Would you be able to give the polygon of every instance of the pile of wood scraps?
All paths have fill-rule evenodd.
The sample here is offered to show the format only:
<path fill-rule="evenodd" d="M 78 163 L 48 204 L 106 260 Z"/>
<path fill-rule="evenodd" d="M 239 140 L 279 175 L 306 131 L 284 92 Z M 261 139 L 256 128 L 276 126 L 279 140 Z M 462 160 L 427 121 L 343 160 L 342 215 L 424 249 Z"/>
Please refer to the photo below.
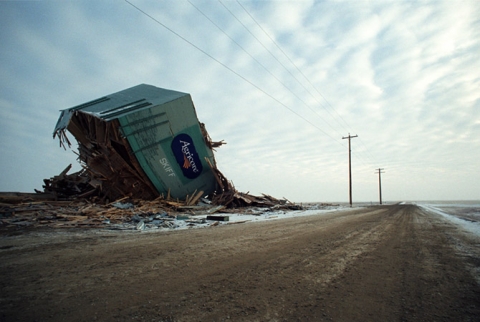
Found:
<path fill-rule="evenodd" d="M 212 203 L 220 205 L 224 205 L 230 208 L 255 207 L 264 207 L 269 208 L 274 207 L 277 209 L 300 210 L 302 209 L 302 207 L 291 202 L 285 198 L 280 200 L 273 197 L 269 195 L 263 194 L 260 196 L 256 196 L 246 193 L 238 192 L 232 185 L 229 190 L 227 190 L 222 193 L 215 195 L 212 199 Z"/>
<path fill-rule="evenodd" d="M 44 179 L 44 192 L 35 190 L 38 194 L 51 196 L 55 200 L 79 200 L 88 199 L 88 201 L 95 203 L 109 203 L 109 199 L 102 193 L 102 180 L 97 176 L 87 169 L 71 174 L 67 174 L 73 165 L 68 165 L 60 174 L 49 179 Z M 278 199 L 266 194 L 259 196 L 255 196 L 248 193 L 243 193 L 236 190 L 232 182 L 229 182 L 219 170 L 214 168 L 214 173 L 220 189 L 208 198 L 208 202 L 216 206 L 224 206 L 231 209 L 247 207 L 263 207 L 267 208 L 274 207 L 278 209 L 299 210 L 302 208 L 286 199 Z M 191 195 L 187 195 L 184 201 L 172 200 L 168 193 L 167 196 L 161 195 L 152 200 L 156 202 L 160 200 L 169 207 L 178 208 L 183 208 L 195 205 L 201 199 L 206 197 L 202 191 L 194 191 Z M 147 198 L 139 198 L 128 194 L 120 199 L 130 198 L 147 202 L 152 199 L 150 194 Z"/>
<path fill-rule="evenodd" d="M 94 195 L 107 200 L 114 200 L 127 195 L 134 198 L 153 199 L 158 197 L 158 193 L 148 179 L 135 157 L 126 139 L 120 133 L 118 119 L 108 122 L 86 113 L 76 113 L 72 116 L 67 129 L 74 135 L 78 143 L 78 159 L 84 170 L 71 175 L 67 175 L 71 165 L 64 170 L 61 174 L 45 181 L 44 192 L 51 191 L 62 197 L 67 193 L 76 197 L 85 194 Z M 64 148 L 66 144 L 70 145 L 66 134 L 67 128 L 56 130 L 53 135 L 60 137 L 60 143 Z"/>
<path fill-rule="evenodd" d="M 164 229 L 187 228 L 196 226 L 203 227 L 219 225 L 215 220 L 207 220 L 214 214 L 241 212 L 238 208 L 228 208 L 224 205 L 217 205 L 208 200 L 201 198 L 202 192 L 197 192 L 183 201 L 166 198 L 161 196 L 153 200 L 144 200 L 125 197 L 108 204 L 101 204 L 92 202 L 86 199 L 80 200 L 53 200 L 52 195 L 44 194 L 0 193 L 0 228 L 15 229 L 30 227 L 73 228 L 100 228 L 124 230 Z M 254 206 L 261 205 L 266 211 L 276 209 L 295 210 L 292 204 L 284 200 L 281 206 L 277 200 L 270 196 L 256 197 L 246 194 L 237 193 L 232 203 L 238 203 L 237 199 L 245 202 L 249 201 L 249 205 Z M 44 196 L 45 200 L 41 200 L 40 195 Z"/>
<path fill-rule="evenodd" d="M 76 196 L 76 198 L 85 198 L 93 195 L 97 192 L 101 185 L 101 181 L 92 179 L 88 174 L 87 170 L 84 169 L 69 175 L 68 173 L 72 167 L 70 163 L 60 174 L 49 179 L 44 179 L 43 192 L 35 190 L 38 193 L 52 194 L 56 200 L 68 199 L 72 196 Z"/>

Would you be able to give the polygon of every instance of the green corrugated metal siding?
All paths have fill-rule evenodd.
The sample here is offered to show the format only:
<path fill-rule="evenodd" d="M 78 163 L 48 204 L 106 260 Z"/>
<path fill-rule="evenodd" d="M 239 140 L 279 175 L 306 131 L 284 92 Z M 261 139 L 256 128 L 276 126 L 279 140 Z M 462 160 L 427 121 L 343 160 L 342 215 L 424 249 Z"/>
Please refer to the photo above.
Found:
<path fill-rule="evenodd" d="M 107 122 L 117 118 L 121 126 L 121 131 L 128 141 L 140 165 L 159 193 L 167 193 L 169 189 L 172 196 L 178 198 L 182 198 L 194 192 L 203 190 L 207 195 L 215 190 L 216 183 L 214 175 L 205 158 L 209 158 L 212 164 L 214 164 L 213 152 L 205 143 L 194 108 L 192 100 L 189 94 L 159 88 L 149 85 L 142 84 L 63 111 L 57 124 L 55 131 L 66 128 L 73 111 L 79 111 L 90 114 Z M 187 178 L 182 170 L 182 165 L 178 162 L 172 149 L 172 141 L 178 134 L 188 134 L 191 138 L 201 164 L 201 172 L 195 179 Z"/>
<path fill-rule="evenodd" d="M 166 193 L 169 188 L 173 197 L 192 193 L 196 190 L 213 191 L 215 187 L 214 177 L 208 165 L 204 160 L 205 156 L 213 161 L 213 152 L 206 147 L 198 122 L 190 95 L 186 95 L 173 101 L 129 114 L 119 119 L 123 132 L 143 169 L 158 191 Z M 202 174 L 194 180 L 187 178 L 182 173 L 180 165 L 176 161 L 171 148 L 172 138 L 181 133 L 187 134 L 192 138 L 203 167 Z"/>

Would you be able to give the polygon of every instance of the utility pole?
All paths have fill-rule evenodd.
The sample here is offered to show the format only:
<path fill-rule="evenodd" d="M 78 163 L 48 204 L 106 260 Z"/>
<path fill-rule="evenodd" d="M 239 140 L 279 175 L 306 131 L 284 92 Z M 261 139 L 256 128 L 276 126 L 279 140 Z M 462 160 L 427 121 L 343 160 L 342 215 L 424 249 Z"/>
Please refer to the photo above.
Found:
<path fill-rule="evenodd" d="M 350 207 L 352 207 L 352 182 L 351 163 L 351 144 L 350 142 L 352 138 L 358 137 L 358 135 L 352 136 L 351 136 L 349 132 L 348 137 L 342 137 L 342 139 L 348 139 L 349 158 L 349 199 Z"/>
<path fill-rule="evenodd" d="M 379 196 L 380 206 L 382 203 L 382 198 L 381 181 L 381 173 L 385 173 L 381 171 L 383 170 L 383 168 L 382 168 L 375 169 L 378 171 L 379 181 Z"/>

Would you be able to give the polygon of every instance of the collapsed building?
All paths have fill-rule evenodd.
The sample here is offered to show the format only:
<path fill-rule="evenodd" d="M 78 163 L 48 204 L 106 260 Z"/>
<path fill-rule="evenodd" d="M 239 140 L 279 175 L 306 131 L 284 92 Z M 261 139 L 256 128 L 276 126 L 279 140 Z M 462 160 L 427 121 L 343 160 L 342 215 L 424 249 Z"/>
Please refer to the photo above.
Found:
<path fill-rule="evenodd" d="M 237 208 L 256 207 L 270 211 L 303 209 L 284 198 L 280 200 L 268 195 L 256 196 L 236 191 L 232 183 L 227 180 L 217 168 L 213 150 L 225 142 L 212 142 L 203 124 L 198 121 L 192 100 L 189 94 L 142 84 L 61 111 L 53 136 L 58 138 L 62 147 L 72 147 L 66 132 L 72 134 L 78 144 L 78 159 L 82 167 L 80 171 L 70 174 L 71 164 L 58 175 L 44 180 L 43 191 L 34 190 L 37 193 L 0 193 L 0 227 L 14 228 L 45 226 L 57 228 L 81 227 L 86 228 L 143 229 L 176 228 L 178 220 L 188 220 L 187 227 L 198 225 L 216 226 L 219 221 L 228 221 L 230 216 L 218 216 L 213 213 L 235 213 Z M 252 208 L 245 211 L 258 215 L 263 213 Z M 192 218 L 199 215 L 207 218 Z"/>
<path fill-rule="evenodd" d="M 190 94 L 156 87 L 151 85 L 142 84 L 63 110 L 62 110 L 52 137 L 57 137 L 64 148 L 72 146 L 66 132 L 71 133 L 78 143 L 78 158 L 83 170 L 69 175 L 70 165 L 57 176 L 44 180 L 43 193 L 52 195 L 56 200 L 67 200 L 89 198 L 106 202 L 126 198 L 146 200 L 162 199 L 167 200 L 175 199 L 184 201 L 185 205 L 192 205 L 202 198 L 215 205 L 234 207 L 254 206 L 267 207 L 282 205 L 296 209 L 287 199 L 279 200 L 268 195 L 256 196 L 236 191 L 232 183 L 227 180 L 217 168 L 213 149 L 226 143 L 222 141 L 213 142 L 207 132 L 205 125 L 199 122 Z"/>
<path fill-rule="evenodd" d="M 85 196 L 95 194 L 113 200 L 127 196 L 134 198 L 150 200 L 163 195 L 183 199 L 194 194 L 201 196 L 209 196 L 229 189 L 230 185 L 217 168 L 212 148 L 220 146 L 224 142 L 212 142 L 203 124 L 198 121 L 192 99 L 189 94 L 142 84 L 61 111 L 61 114 L 54 130 L 54 136 L 59 138 L 61 146 L 71 145 L 66 133 L 70 132 L 78 143 L 78 157 L 83 169 L 74 175 L 72 180 L 45 180 L 45 190 L 55 190 L 57 194 L 73 194 Z M 68 168 L 62 174 L 64 179 Z"/>

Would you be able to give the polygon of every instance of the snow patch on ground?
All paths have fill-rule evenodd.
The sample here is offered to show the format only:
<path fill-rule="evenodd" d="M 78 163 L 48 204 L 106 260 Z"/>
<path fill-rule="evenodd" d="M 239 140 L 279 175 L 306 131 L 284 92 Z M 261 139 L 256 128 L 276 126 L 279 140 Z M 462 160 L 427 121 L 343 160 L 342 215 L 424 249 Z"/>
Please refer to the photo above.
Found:
<path fill-rule="evenodd" d="M 242 213 L 234 214 L 227 214 L 229 217 L 229 222 L 241 222 L 246 220 L 249 221 L 260 222 L 258 221 L 276 220 L 281 219 L 317 215 L 322 215 L 342 210 L 345 210 L 345 207 L 337 206 L 331 206 L 321 209 L 313 209 L 294 211 L 272 211 L 264 212 L 258 215 L 250 214 L 240 214 Z"/>
<path fill-rule="evenodd" d="M 310 204 L 302 210 L 275 210 L 266 208 L 248 209 L 249 213 L 224 213 L 218 212 L 211 215 L 217 216 L 225 216 L 229 219 L 225 221 L 217 220 L 207 220 L 207 216 L 210 215 L 206 210 L 200 214 L 187 216 L 181 219 L 176 218 L 164 219 L 160 225 L 155 224 L 155 220 L 145 220 L 145 218 L 134 222 L 111 225 L 108 229 L 119 230 L 154 231 L 165 231 L 198 228 L 205 228 L 207 227 L 250 222 L 259 222 L 317 215 L 324 215 L 349 209 L 357 209 L 361 207 L 352 207 L 341 205 Z"/>
<path fill-rule="evenodd" d="M 457 225 L 461 227 L 465 230 L 476 235 L 476 236 L 480 236 L 480 222 L 475 222 L 463 219 L 458 217 L 453 213 L 448 213 L 443 210 L 439 209 L 439 207 L 458 208 L 462 209 L 467 208 L 476 208 L 480 207 L 480 204 L 434 204 L 436 205 L 428 204 L 416 204 L 425 210 L 439 215 L 446 219 L 452 223 Z"/>
<path fill-rule="evenodd" d="M 354 207 L 352 208 L 339 205 L 333 205 L 335 206 L 319 207 L 312 206 L 305 210 L 289 211 L 280 210 L 276 211 L 269 211 L 261 210 L 257 213 L 250 214 L 240 213 L 220 213 L 214 215 L 229 216 L 229 221 L 220 222 L 217 224 L 222 225 L 235 223 L 252 222 L 258 222 L 300 217 L 318 215 L 323 215 L 347 209 L 357 209 Z M 192 216 L 192 218 L 199 219 L 206 218 L 206 215 L 201 215 L 197 216 Z M 208 221 L 206 224 L 197 226 L 200 227 L 204 226 L 210 226 L 212 221 Z M 177 227 L 177 229 L 182 228 L 190 228 L 185 225 L 185 227 Z M 175 221 L 181 225 L 180 221 Z"/>

